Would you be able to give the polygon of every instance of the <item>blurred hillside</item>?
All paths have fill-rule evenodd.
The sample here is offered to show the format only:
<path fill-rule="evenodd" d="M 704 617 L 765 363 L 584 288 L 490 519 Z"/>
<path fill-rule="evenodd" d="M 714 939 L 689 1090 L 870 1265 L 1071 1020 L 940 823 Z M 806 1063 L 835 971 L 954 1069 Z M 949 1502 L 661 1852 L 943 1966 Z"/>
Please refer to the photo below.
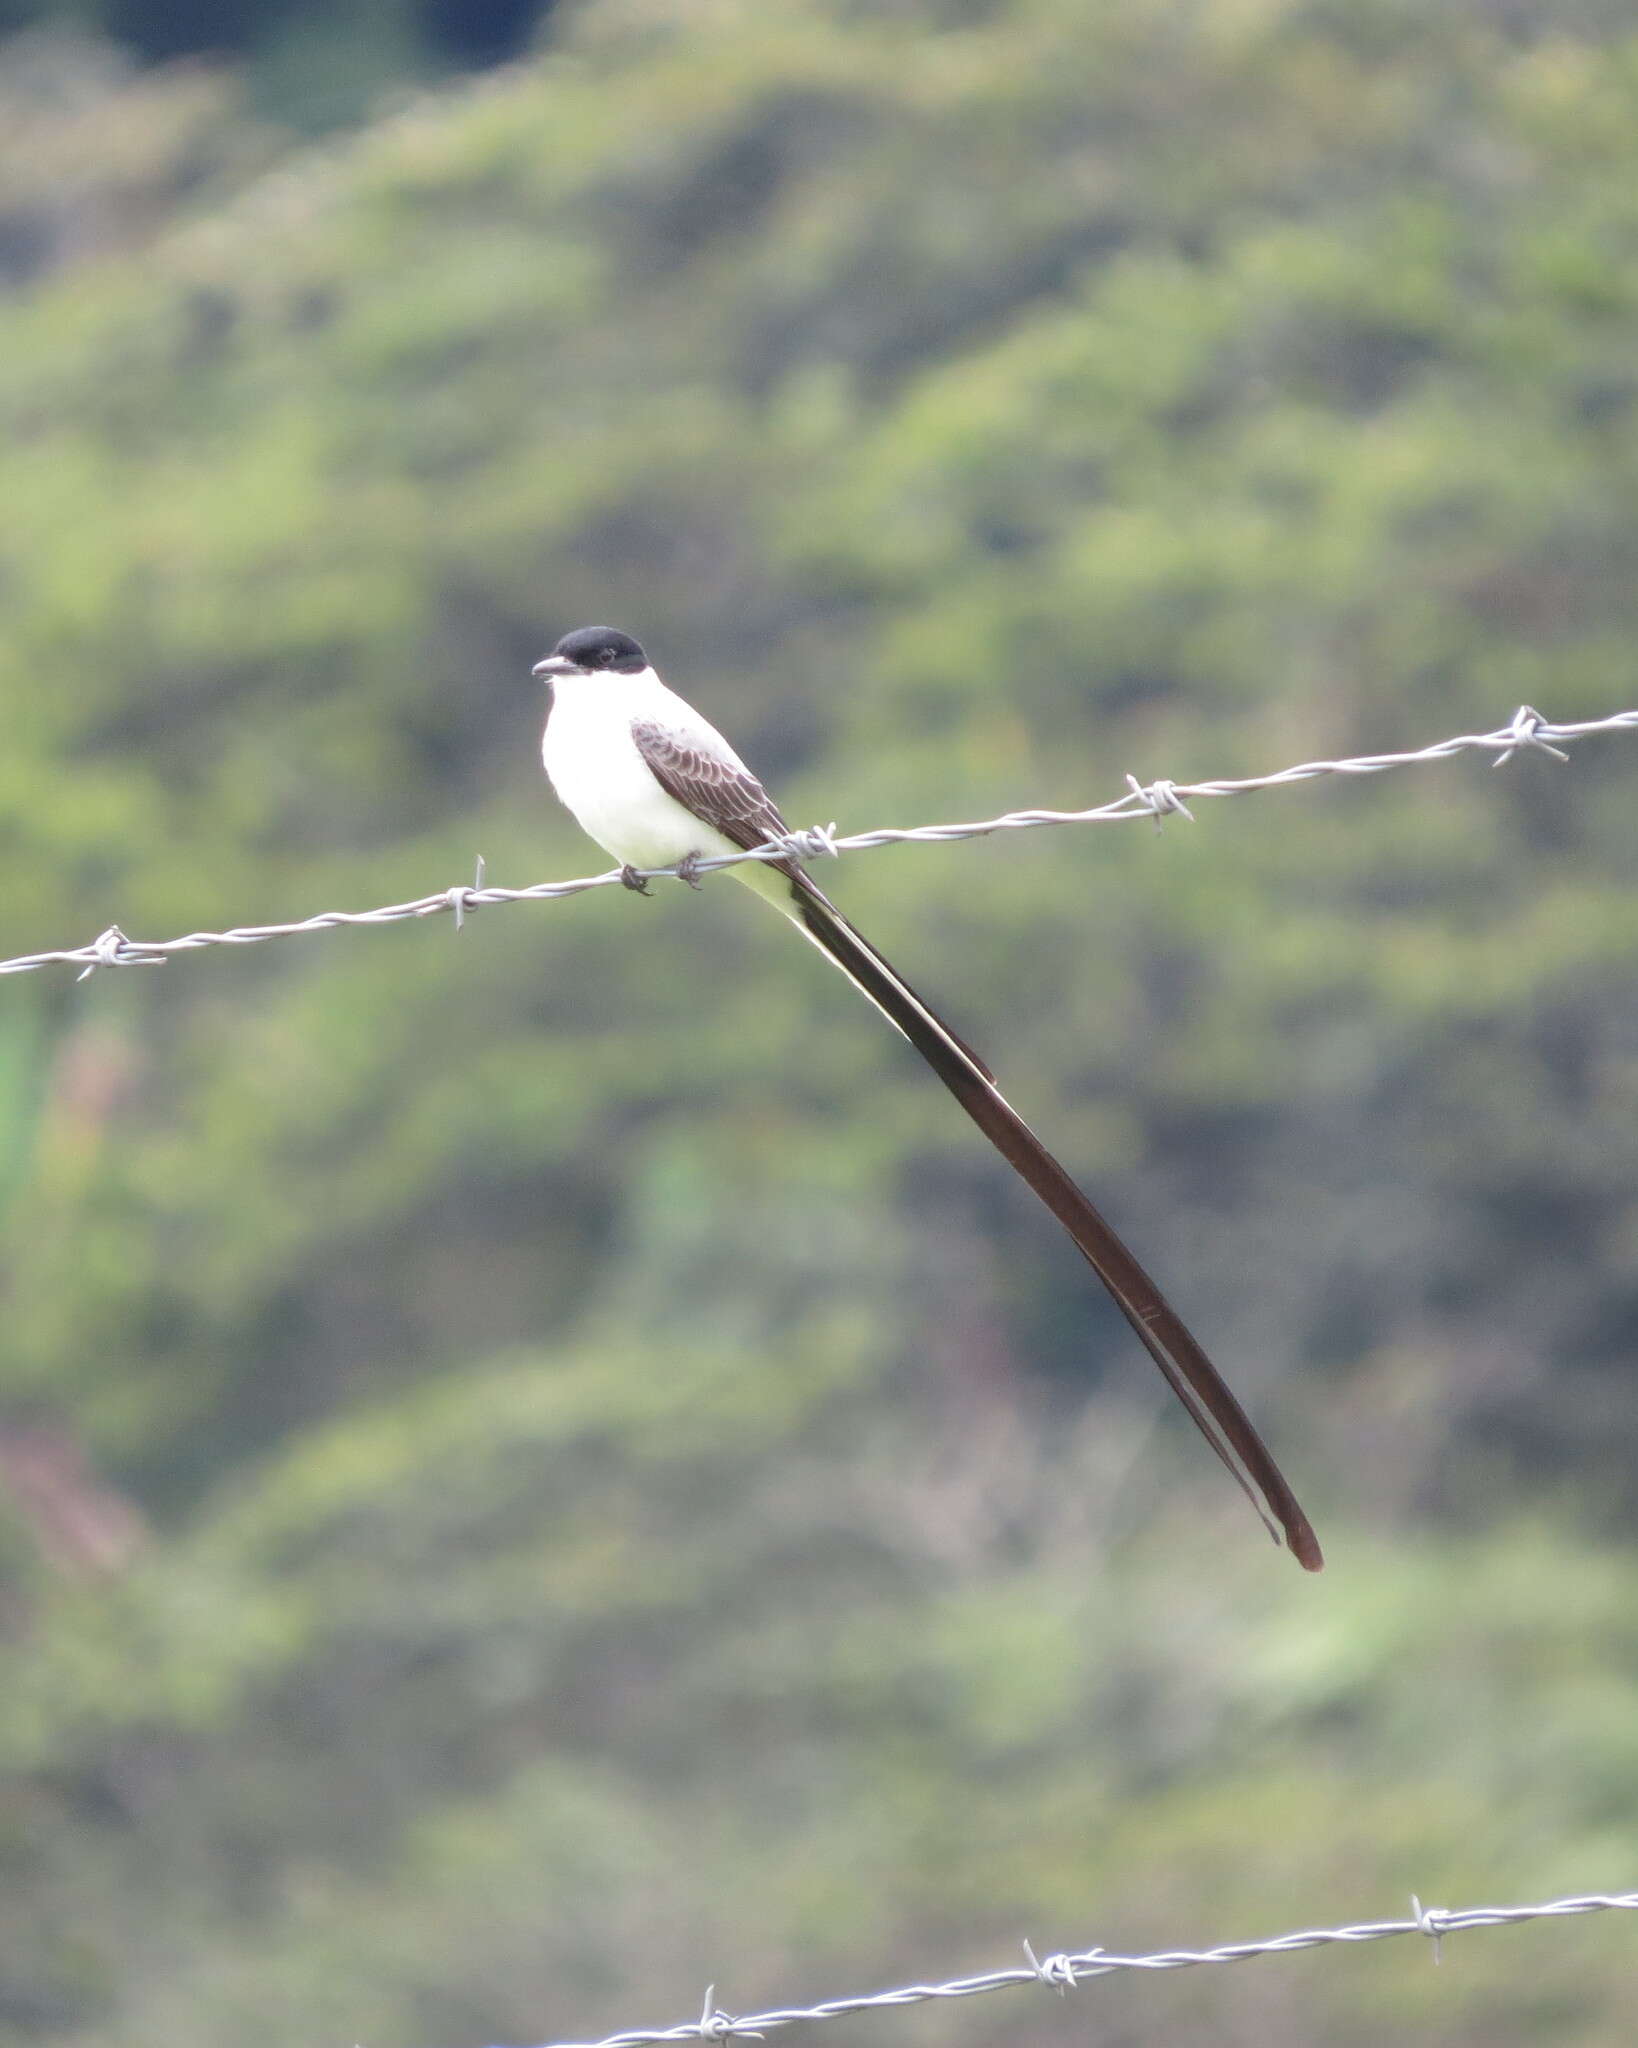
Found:
<path fill-rule="evenodd" d="M 96 0 L 0 0 L 0 36 L 17 29 L 94 35 L 124 63 L 162 65 L 178 60 L 235 65 L 251 98 L 264 110 L 315 133 L 366 115 L 373 102 L 412 83 L 423 85 L 454 72 L 493 65 L 521 55 L 552 12 L 553 0 L 98 0 Z"/>
<path fill-rule="evenodd" d="M 424 2048 L 595 2035 L 695 2012 L 706 1981 L 737 2010 L 1005 1961 L 1018 1943 L 1158 1948 L 1450 1904 L 1630 1885 L 1638 1807 L 1636 754 L 1616 739 L 1577 752 L 1270 794 L 1175 824 L 853 856 L 825 883 L 997 1064 L 1012 1096 L 1127 1231 L 1265 1426 L 1332 1558 L 1318 1583 L 1269 1550 L 1079 1262 L 883 1026 L 736 888 L 593 897 L 100 974 L 0 983 L 0 1191 L 6 1227 L 0 1394 L 0 2042 L 207 2048 L 238 2034 Z M 311 146 L 257 115 L 234 72 L 129 66 L 30 31 L 0 58 L 0 689 L 1 952 L 366 906 L 488 873 L 511 884 L 603 866 L 542 789 L 532 662 L 564 628 L 606 617 L 635 632 L 776 787 L 791 818 L 860 828 L 1105 800 L 1138 775 L 1223 776 L 1493 727 L 1522 702 L 1581 718 L 1638 702 L 1638 35 L 1615 5 L 859 0 L 588 0 L 542 55 Z M 1391 1948 L 1094 1989 L 1002 2012 L 1033 2041 L 1626 2043 L 1631 1930 L 1611 1920 L 1463 1939 L 1438 1974 Z M 984 2005 L 851 2026 L 859 2042 L 988 2039 Z"/>

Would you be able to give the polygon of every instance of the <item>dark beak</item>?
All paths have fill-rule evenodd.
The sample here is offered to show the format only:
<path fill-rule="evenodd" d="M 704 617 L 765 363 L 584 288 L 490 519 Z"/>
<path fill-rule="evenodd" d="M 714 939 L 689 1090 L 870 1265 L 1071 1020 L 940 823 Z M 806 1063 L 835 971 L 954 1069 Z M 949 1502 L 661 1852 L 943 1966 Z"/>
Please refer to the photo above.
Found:
<path fill-rule="evenodd" d="M 552 654 L 533 666 L 532 675 L 537 678 L 546 679 L 573 672 L 578 665 L 569 658 L 558 654 Z"/>

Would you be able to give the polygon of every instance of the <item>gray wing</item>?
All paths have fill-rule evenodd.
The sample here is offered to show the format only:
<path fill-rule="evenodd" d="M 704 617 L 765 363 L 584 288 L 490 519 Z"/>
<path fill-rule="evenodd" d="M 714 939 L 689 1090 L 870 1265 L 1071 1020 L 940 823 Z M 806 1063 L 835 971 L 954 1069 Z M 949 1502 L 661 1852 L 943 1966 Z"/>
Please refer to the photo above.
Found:
<path fill-rule="evenodd" d="M 655 721 L 634 721 L 630 730 L 637 748 L 661 787 L 687 810 L 746 850 L 789 834 L 783 816 L 756 777 L 739 762 L 707 751 Z M 782 861 L 768 863 L 794 876 L 794 863 Z"/>
<path fill-rule="evenodd" d="M 632 736 L 640 754 L 663 789 L 692 814 L 721 832 L 730 842 L 748 850 L 790 833 L 784 818 L 759 781 L 737 758 L 703 749 L 691 739 L 652 720 L 632 721 Z M 796 922 L 816 945 L 830 956 L 905 1037 L 915 1038 L 866 977 L 842 958 L 829 932 L 833 926 L 844 927 L 851 946 L 874 961 L 881 974 L 895 982 L 930 1019 L 935 1014 L 857 930 L 853 928 L 796 859 L 780 859 L 765 863 L 789 878 Z M 950 1027 L 938 1019 L 937 1028 L 988 1083 L 995 1081 L 988 1066 Z"/>

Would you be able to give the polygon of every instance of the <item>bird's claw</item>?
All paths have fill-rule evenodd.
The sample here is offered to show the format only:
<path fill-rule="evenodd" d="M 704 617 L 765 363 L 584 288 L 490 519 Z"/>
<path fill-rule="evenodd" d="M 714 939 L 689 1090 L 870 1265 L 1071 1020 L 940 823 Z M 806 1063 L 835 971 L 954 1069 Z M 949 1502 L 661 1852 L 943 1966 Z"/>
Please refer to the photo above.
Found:
<path fill-rule="evenodd" d="M 699 865 L 702 855 L 696 850 L 689 853 L 676 863 L 676 871 L 678 878 L 683 880 L 693 889 L 697 891 L 701 886 L 699 878 Z"/>
<path fill-rule="evenodd" d="M 619 873 L 620 882 L 627 889 L 640 895 L 650 895 L 649 881 L 631 864 L 622 864 Z"/>

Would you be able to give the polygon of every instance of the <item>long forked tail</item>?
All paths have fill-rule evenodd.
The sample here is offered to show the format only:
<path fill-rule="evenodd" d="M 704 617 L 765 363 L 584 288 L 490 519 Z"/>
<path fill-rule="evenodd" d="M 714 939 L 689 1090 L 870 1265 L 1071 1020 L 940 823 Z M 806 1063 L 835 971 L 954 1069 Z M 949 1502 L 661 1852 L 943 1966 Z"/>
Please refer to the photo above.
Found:
<path fill-rule="evenodd" d="M 1304 1569 L 1318 1572 L 1324 1564 L 1320 1545 L 1294 1494 L 1233 1393 L 1132 1252 L 1002 1095 L 990 1071 L 845 918 L 804 871 L 791 868 L 789 916 L 802 932 L 834 963 L 912 1044 L 979 1128 L 1057 1219 L 1099 1277 L 1196 1425 L 1251 1502 L 1276 1542 L 1283 1538 Z"/>

